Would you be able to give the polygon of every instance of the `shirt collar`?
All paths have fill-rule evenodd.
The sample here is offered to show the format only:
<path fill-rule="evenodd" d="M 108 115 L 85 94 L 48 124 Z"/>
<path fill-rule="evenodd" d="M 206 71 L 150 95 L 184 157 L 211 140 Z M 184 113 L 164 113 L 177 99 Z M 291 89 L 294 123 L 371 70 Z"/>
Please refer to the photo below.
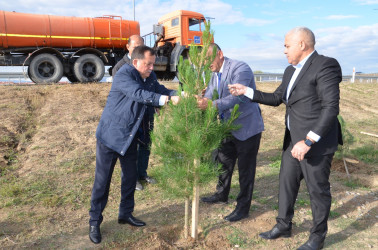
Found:
<path fill-rule="evenodd" d="M 294 66 L 295 65 L 291 65 L 296 69 L 301 69 L 304 64 L 305 64 L 308 59 L 315 51 L 315 50 L 313 51 L 307 56 L 303 59 L 296 65 Z"/>
<path fill-rule="evenodd" d="M 224 60 L 220 69 L 218 73 L 223 73 L 223 71 L 225 60 Z"/>

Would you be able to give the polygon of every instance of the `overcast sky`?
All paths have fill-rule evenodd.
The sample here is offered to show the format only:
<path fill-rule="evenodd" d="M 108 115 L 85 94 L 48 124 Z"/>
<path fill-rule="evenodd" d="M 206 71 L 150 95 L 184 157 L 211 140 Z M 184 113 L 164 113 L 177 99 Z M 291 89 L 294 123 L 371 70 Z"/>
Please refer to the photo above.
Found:
<path fill-rule="evenodd" d="M 247 62 L 254 71 L 259 70 L 266 72 L 273 72 L 282 73 L 287 65 L 286 57 L 283 53 L 283 44 L 285 33 L 295 26 L 306 26 L 314 31 L 316 38 L 316 50 L 321 54 L 336 58 L 342 66 L 344 76 L 351 74 L 354 66 L 358 72 L 371 73 L 378 73 L 378 0 L 258 0 L 241 0 L 237 1 L 225 0 L 135 0 L 135 8 L 136 20 L 140 22 L 142 35 L 152 31 L 152 25 L 156 23 L 161 16 L 172 11 L 180 9 L 199 12 L 208 17 L 212 17 L 212 28 L 215 33 L 215 40 L 223 50 L 225 55 L 231 58 Z M 101 1 L 95 0 L 67 0 L 63 1 L 53 0 L 18 0 L 6 1 L 2 0 L 0 10 L 30 13 L 91 17 L 106 15 L 119 15 L 126 19 L 133 20 L 133 0 L 120 1 L 116 0 Z"/>

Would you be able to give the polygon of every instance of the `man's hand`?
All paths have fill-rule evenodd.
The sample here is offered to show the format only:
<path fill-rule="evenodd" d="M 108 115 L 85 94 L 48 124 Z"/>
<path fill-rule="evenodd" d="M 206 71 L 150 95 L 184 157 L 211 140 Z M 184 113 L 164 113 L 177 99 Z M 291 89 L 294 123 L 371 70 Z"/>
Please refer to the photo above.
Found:
<path fill-rule="evenodd" d="M 177 105 L 179 103 L 180 99 L 180 97 L 178 96 L 173 96 L 172 95 L 171 100 L 173 104 L 173 105 Z"/>
<path fill-rule="evenodd" d="M 305 155 L 310 149 L 312 147 L 307 146 L 304 142 L 304 140 L 297 142 L 294 146 L 291 151 L 292 156 L 300 161 L 302 161 L 304 159 Z"/>
<path fill-rule="evenodd" d="M 196 96 L 197 98 L 197 103 L 198 107 L 202 110 L 206 110 L 208 106 L 208 103 L 209 99 L 207 98 L 203 98 Z"/>
<path fill-rule="evenodd" d="M 207 87 L 206 87 L 201 91 L 201 95 L 204 96 L 207 89 Z"/>
<path fill-rule="evenodd" d="M 229 84 L 228 87 L 231 94 L 235 96 L 244 95 L 246 93 L 247 89 L 247 87 L 241 84 L 237 83 L 235 84 Z"/>
<path fill-rule="evenodd" d="M 178 96 L 171 96 L 170 98 L 172 102 L 173 105 L 177 105 L 180 100 L 180 97 Z M 167 96 L 166 100 L 166 104 L 167 104 L 169 100 L 169 96 Z"/>

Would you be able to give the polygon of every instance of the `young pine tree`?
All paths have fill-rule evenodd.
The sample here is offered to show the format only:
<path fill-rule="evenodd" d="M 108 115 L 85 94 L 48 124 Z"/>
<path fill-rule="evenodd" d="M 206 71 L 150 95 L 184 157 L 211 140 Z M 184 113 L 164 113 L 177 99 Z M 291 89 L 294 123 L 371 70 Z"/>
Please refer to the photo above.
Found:
<path fill-rule="evenodd" d="M 188 223 L 189 199 L 193 197 L 192 208 L 192 237 L 197 239 L 198 213 L 199 187 L 218 177 L 219 170 L 212 158 L 212 152 L 218 148 L 223 139 L 227 137 L 233 129 L 237 129 L 233 122 L 238 116 L 238 105 L 235 106 L 230 119 L 226 121 L 219 121 L 217 109 L 209 103 L 208 107 L 204 112 L 197 107 L 197 99 L 205 88 L 211 77 L 210 65 L 216 54 L 216 49 L 211 56 L 206 56 L 213 36 L 210 30 L 210 22 L 208 22 L 202 35 L 203 46 L 191 46 L 188 59 L 180 58 L 179 67 L 179 79 L 182 84 L 179 88 L 178 93 L 185 92 L 177 106 L 170 104 L 155 117 L 155 126 L 151 135 L 153 154 L 158 156 L 160 164 L 154 170 L 154 175 L 158 177 L 160 186 L 165 193 L 171 197 L 185 199 L 185 238 L 188 234 Z"/>

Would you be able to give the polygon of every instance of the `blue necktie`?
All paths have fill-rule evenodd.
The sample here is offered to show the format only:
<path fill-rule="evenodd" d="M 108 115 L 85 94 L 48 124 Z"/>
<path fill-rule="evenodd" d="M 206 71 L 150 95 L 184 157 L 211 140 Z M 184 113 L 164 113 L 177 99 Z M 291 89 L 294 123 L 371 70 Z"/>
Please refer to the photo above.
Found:
<path fill-rule="evenodd" d="M 221 77 L 222 73 L 219 72 L 218 75 L 218 94 L 220 98 L 220 89 L 221 85 L 220 87 L 221 80 Z"/>

